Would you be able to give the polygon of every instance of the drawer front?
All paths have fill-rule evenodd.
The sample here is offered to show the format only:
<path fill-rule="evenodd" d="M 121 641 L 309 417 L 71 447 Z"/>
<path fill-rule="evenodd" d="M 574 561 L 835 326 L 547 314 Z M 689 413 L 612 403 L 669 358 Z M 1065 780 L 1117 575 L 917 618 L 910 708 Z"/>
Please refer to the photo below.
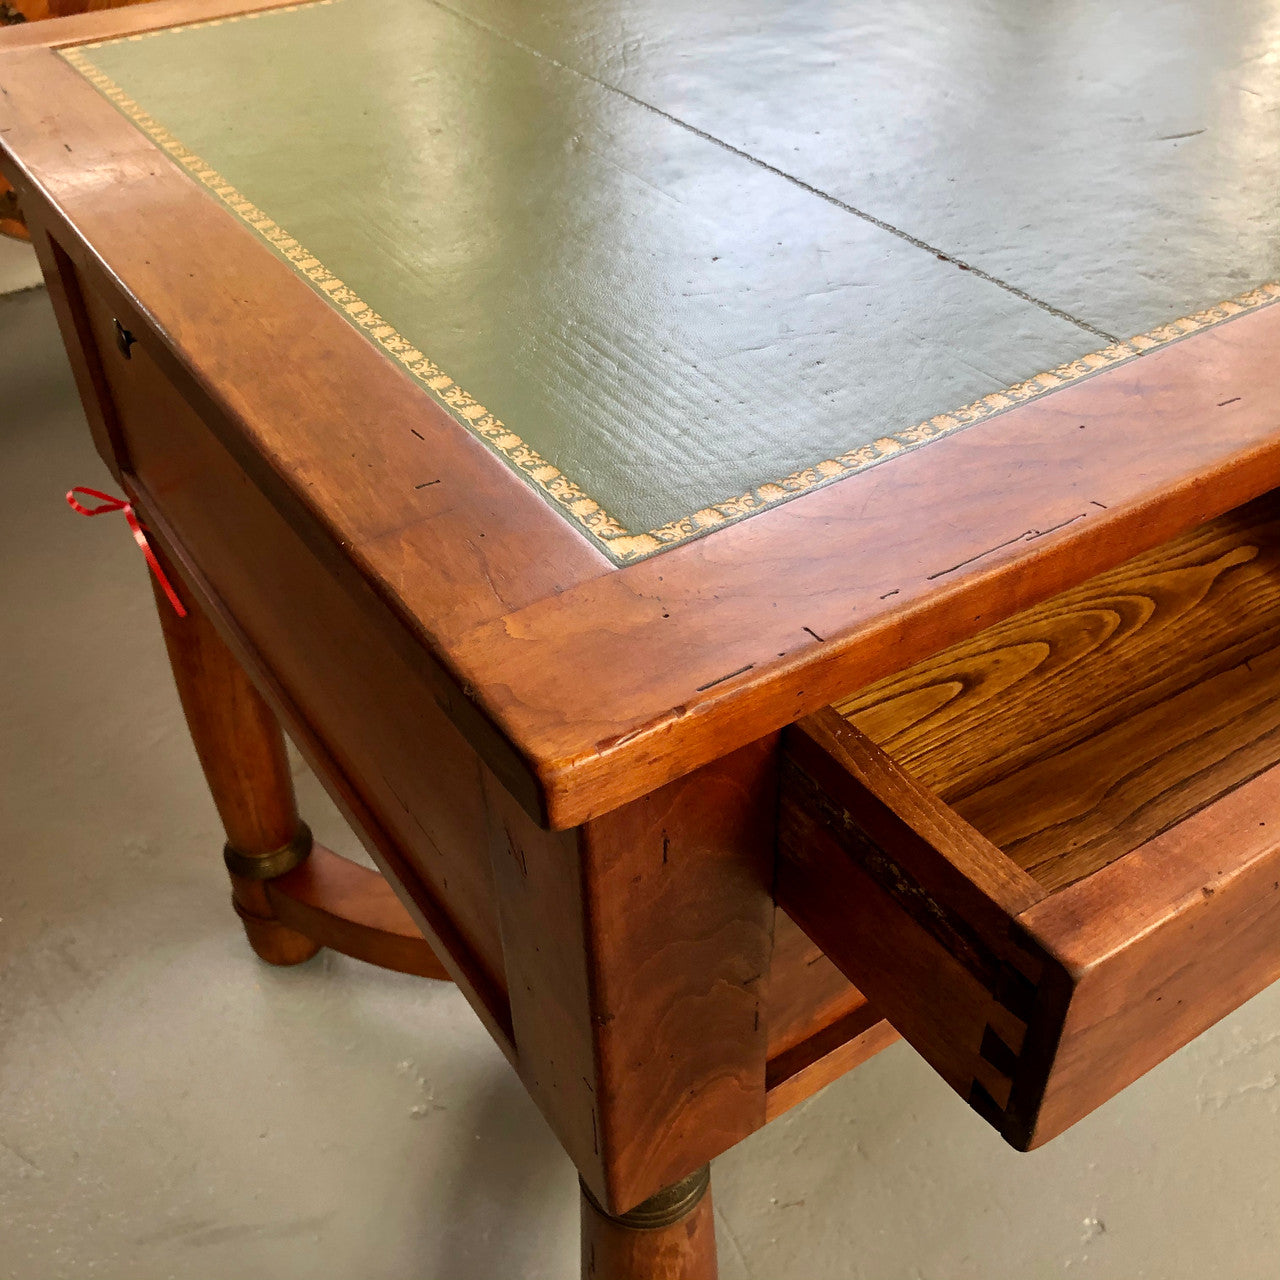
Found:
<path fill-rule="evenodd" d="M 778 901 L 946 1080 L 1015 1147 L 1029 1150 L 1061 1132 L 1280 976 L 1280 768 L 1267 771 L 1094 875 L 1053 893 L 1042 889 L 832 710 L 789 730 L 782 784 Z"/>
<path fill-rule="evenodd" d="M 1268 495 L 858 693 L 789 730 L 784 742 L 778 895 L 779 904 L 950 1083 L 1016 1147 L 1032 1147 L 1059 1133 L 1280 975 L 1280 495 Z"/>

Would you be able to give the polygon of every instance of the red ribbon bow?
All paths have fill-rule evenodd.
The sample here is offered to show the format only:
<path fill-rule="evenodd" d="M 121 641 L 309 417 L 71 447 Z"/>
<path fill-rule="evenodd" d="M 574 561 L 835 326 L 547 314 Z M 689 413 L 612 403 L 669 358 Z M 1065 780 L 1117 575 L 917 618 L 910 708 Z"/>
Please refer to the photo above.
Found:
<path fill-rule="evenodd" d="M 187 613 L 153 551 L 131 504 L 127 501 L 88 487 L 76 486 L 66 493 L 66 501 L 77 513 L 90 517 L 119 511 L 123 512 L 134 538 L 155 578 L 179 617 L 185 618 Z M 91 508 L 82 505 L 75 497 L 77 493 L 86 495 L 101 500 L 101 505 Z"/>

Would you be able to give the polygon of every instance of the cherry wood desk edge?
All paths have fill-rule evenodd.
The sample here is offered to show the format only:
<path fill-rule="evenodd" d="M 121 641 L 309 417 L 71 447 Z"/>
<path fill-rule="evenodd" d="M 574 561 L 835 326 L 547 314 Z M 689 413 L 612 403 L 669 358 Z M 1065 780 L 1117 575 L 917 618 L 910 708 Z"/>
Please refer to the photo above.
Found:
<path fill-rule="evenodd" d="M 213 0 L 159 0 L 0 33 L 0 161 L 68 254 L 109 282 L 126 319 L 149 324 L 167 348 L 167 370 L 271 499 L 304 534 L 337 576 L 357 578 L 384 600 L 446 687 L 442 704 L 534 817 L 556 828 L 571 827 L 638 797 L 942 647 L 1280 484 L 1280 307 L 1263 308 L 1199 333 L 664 554 L 617 569 L 377 352 L 47 48 L 276 5 Z M 157 286 L 143 231 L 84 197 L 77 177 L 85 159 L 38 137 L 54 120 L 40 93 L 58 86 L 60 137 L 73 131 L 146 175 L 147 200 L 171 202 L 195 222 L 189 236 L 255 264 L 252 306 L 264 325 L 313 327 L 363 387 L 436 424 L 439 443 L 473 486 L 501 498 L 470 510 L 462 499 L 448 518 L 356 532 L 299 482 L 299 461 L 280 458 L 278 428 L 261 417 L 262 398 L 229 400 L 227 389 L 261 381 L 261 351 L 250 342 L 212 352 L 191 324 L 191 299 Z M 504 513 L 506 521 L 477 561 L 474 529 Z M 376 458 L 391 485 L 404 483 L 396 456 Z M 432 568 L 443 562 L 465 566 L 450 580 Z M 441 622 L 441 591 L 450 592 L 448 620 Z M 330 459 L 308 457 L 313 473 Z"/>
<path fill-rule="evenodd" d="M 13 49 L 69 46 L 161 29 L 165 27 L 252 12 L 294 6 L 301 0 L 150 0 L 128 19 L 121 22 L 118 9 L 107 9 L 46 19 L 38 23 L 22 23 L 0 28 L 0 52 Z"/>

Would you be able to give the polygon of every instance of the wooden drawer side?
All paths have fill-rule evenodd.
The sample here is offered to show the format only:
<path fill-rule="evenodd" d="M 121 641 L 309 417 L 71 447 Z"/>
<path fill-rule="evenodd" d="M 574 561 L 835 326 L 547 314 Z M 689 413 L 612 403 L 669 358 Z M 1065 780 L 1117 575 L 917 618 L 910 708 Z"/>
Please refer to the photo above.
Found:
<path fill-rule="evenodd" d="M 1013 924 L 1017 915 L 1043 899 L 1044 891 L 911 780 L 894 776 L 893 765 L 834 712 L 809 718 L 787 734 L 782 771 L 777 901 L 960 1095 L 1001 1128 L 1017 1082 L 1032 1070 L 1044 1076 L 1042 1045 L 1053 1040 L 1054 1017 L 1045 1018 L 1066 983 L 1055 962 Z"/>
<path fill-rule="evenodd" d="M 1224 796 L 1280 759 L 1280 496 L 1272 493 L 853 695 L 838 710 L 914 778 L 1051 892 L 1083 879 Z"/>
<path fill-rule="evenodd" d="M 833 712 L 804 721 L 786 735 L 782 772 L 777 901 L 958 1093 L 1019 1150 L 1039 1146 L 1082 1118 L 1280 976 L 1280 765 L 1268 769 L 1089 876 L 1053 892 L 1020 881 L 1019 869 L 994 848 Z"/>

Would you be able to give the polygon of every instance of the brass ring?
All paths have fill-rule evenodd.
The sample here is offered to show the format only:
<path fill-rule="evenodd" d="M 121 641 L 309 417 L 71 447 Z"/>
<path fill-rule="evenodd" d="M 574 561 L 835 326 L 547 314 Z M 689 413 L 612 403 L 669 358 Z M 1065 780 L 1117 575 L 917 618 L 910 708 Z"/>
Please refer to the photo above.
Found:
<path fill-rule="evenodd" d="M 263 881 L 275 879 L 301 864 L 309 856 L 313 842 L 313 837 L 308 825 L 300 822 L 298 830 L 290 842 L 279 849 L 258 855 L 245 854 L 228 843 L 224 848 L 224 860 L 228 870 L 234 875 L 250 880 Z"/>
<path fill-rule="evenodd" d="M 584 1182 L 579 1181 L 584 1195 L 596 1210 L 612 1221 L 633 1230 L 656 1230 L 670 1226 L 684 1218 L 702 1199 L 710 1184 L 710 1164 L 696 1170 L 685 1178 L 670 1185 L 622 1215 L 611 1214 L 601 1206 Z"/>

